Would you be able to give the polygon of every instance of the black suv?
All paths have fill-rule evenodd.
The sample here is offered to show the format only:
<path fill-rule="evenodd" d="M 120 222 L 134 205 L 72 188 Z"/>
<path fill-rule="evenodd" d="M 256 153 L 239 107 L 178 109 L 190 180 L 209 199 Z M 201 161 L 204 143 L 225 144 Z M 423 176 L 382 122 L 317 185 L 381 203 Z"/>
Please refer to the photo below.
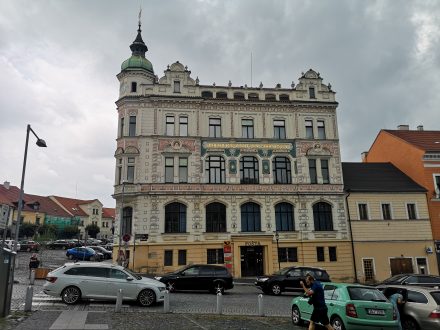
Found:
<path fill-rule="evenodd" d="M 221 292 L 223 294 L 225 290 L 232 289 L 234 285 L 232 276 L 229 272 L 226 267 L 213 265 L 189 265 L 191 266 L 186 266 L 174 272 L 155 277 L 155 279 L 160 281 L 166 284 L 168 290 L 171 292 L 178 290 L 208 290 L 213 293 Z"/>
<path fill-rule="evenodd" d="M 385 280 L 377 285 L 379 287 L 386 285 L 408 285 L 428 287 L 435 287 L 440 286 L 440 276 L 420 274 L 399 274 Z"/>
<path fill-rule="evenodd" d="M 283 291 L 297 291 L 302 290 L 300 283 L 300 281 L 305 282 L 305 278 L 307 274 L 313 275 L 316 280 L 323 282 L 330 282 L 330 278 L 328 274 L 324 269 L 312 267 L 298 267 L 297 266 L 284 268 L 282 269 L 272 275 L 266 276 L 261 276 L 257 277 L 255 284 L 258 287 L 266 294 L 280 295 Z"/>

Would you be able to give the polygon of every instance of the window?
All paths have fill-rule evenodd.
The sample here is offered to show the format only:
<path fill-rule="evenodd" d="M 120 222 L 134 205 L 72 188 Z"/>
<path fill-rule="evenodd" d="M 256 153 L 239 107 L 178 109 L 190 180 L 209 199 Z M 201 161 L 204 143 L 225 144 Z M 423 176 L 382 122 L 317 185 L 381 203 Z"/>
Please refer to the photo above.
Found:
<path fill-rule="evenodd" d="M 122 118 L 124 117 L 120 118 L 120 126 L 119 137 L 123 137 L 124 135 L 124 118 Z"/>
<path fill-rule="evenodd" d="M 117 171 L 117 175 L 116 182 L 117 184 L 121 184 L 122 182 L 122 158 L 120 159 L 118 159 Z"/>
<path fill-rule="evenodd" d="M 367 204 L 363 203 L 359 203 L 358 206 L 359 216 L 359 220 L 367 220 L 369 219 L 368 214 L 368 208 Z"/>
<path fill-rule="evenodd" d="M 136 116 L 130 116 L 129 119 L 129 135 L 130 137 L 134 137 L 136 134 Z"/>
<path fill-rule="evenodd" d="M 313 121 L 311 120 L 305 120 L 306 137 L 308 139 L 312 139 L 314 138 L 313 129 Z"/>
<path fill-rule="evenodd" d="M 186 265 L 187 261 L 186 263 L 187 255 L 187 251 L 185 250 L 178 250 L 178 265 Z"/>
<path fill-rule="evenodd" d="M 391 220 L 391 205 L 386 203 L 382 204 L 381 204 L 383 220 Z"/>
<path fill-rule="evenodd" d="M 164 253 L 164 266 L 172 266 L 173 264 L 173 250 L 165 250 Z"/>
<path fill-rule="evenodd" d="M 413 219 L 417 219 L 416 206 L 414 203 L 408 203 L 407 205 L 408 219 L 413 220 Z"/>
<path fill-rule="evenodd" d="M 188 159 L 186 158 L 179 158 L 179 183 L 187 183 L 188 181 Z"/>
<path fill-rule="evenodd" d="M 428 301 L 425 295 L 422 293 L 410 290 L 408 290 L 407 293 L 407 302 L 415 303 L 426 304 L 428 303 Z"/>
<path fill-rule="evenodd" d="M 337 261 L 337 247 L 328 247 L 329 253 L 329 259 L 332 263 L 333 262 Z"/>
<path fill-rule="evenodd" d="M 321 159 L 321 175 L 322 173 L 323 184 L 329 184 L 330 182 L 329 175 L 329 171 L 328 160 Z"/>
<path fill-rule="evenodd" d="M 188 136 L 188 117 L 184 116 L 180 117 L 179 118 L 179 135 L 182 136 Z"/>
<path fill-rule="evenodd" d="M 165 183 L 173 183 L 174 181 L 174 158 L 170 157 L 166 157 L 165 160 Z"/>
<path fill-rule="evenodd" d="M 370 281 L 374 280 L 374 274 L 373 259 L 367 258 L 369 259 L 363 259 L 363 264 L 365 281 Z"/>
<path fill-rule="evenodd" d="M 311 99 L 315 99 L 316 98 L 315 95 L 315 88 L 313 87 L 309 87 L 309 96 Z"/>
<path fill-rule="evenodd" d="M 280 102 L 281 101 L 285 101 L 283 102 L 288 101 L 290 100 L 289 95 L 285 94 L 281 94 L 279 97 Z"/>
<path fill-rule="evenodd" d="M 254 132 L 253 119 L 242 119 L 242 137 L 245 138 L 254 138 Z"/>
<path fill-rule="evenodd" d="M 134 162 L 135 164 L 135 158 L 133 157 L 128 157 L 127 162 L 127 180 L 129 183 L 133 183 L 134 181 L 134 173 L 135 167 Z"/>
<path fill-rule="evenodd" d="M 270 101 L 276 101 L 276 98 L 275 94 L 266 94 L 265 96 L 265 100 Z"/>
<path fill-rule="evenodd" d="M 316 247 L 317 259 L 318 262 L 323 262 L 325 261 L 324 248 L 325 247 Z"/>
<path fill-rule="evenodd" d="M 285 122 L 284 120 L 274 120 L 274 138 L 277 139 L 286 139 Z"/>
<path fill-rule="evenodd" d="M 328 203 L 322 202 L 320 202 L 313 205 L 313 209 L 314 223 L 315 231 L 333 231 L 332 208 Z"/>
<path fill-rule="evenodd" d="M 209 156 L 206 161 L 206 171 L 208 178 L 208 183 L 225 183 L 225 162 L 222 156 Z"/>
<path fill-rule="evenodd" d="M 293 205 L 292 205 L 288 203 L 280 203 L 275 206 L 276 229 L 278 231 L 293 231 L 295 230 L 294 225 L 294 216 Z"/>
<path fill-rule="evenodd" d="M 428 272 L 427 266 L 427 262 L 426 258 L 416 258 L 416 262 L 418 270 L 418 274 L 427 274 Z M 428 281 L 432 279 L 432 280 L 437 281 L 437 279 L 435 278 L 427 277 L 428 282 L 424 279 L 421 279 L 420 282 L 425 283 L 431 283 Z"/>
<path fill-rule="evenodd" d="M 217 118 L 209 118 L 209 137 L 221 137 L 221 119 Z"/>
<path fill-rule="evenodd" d="M 173 116 L 166 116 L 166 135 L 169 136 L 174 136 L 174 120 L 175 120 Z"/>
<path fill-rule="evenodd" d="M 288 157 L 275 157 L 272 162 L 274 184 L 288 184 L 292 183 L 291 172 L 291 163 Z"/>
<path fill-rule="evenodd" d="M 216 98 L 223 99 L 227 99 L 227 93 L 225 92 L 217 92 L 216 94 Z"/>
<path fill-rule="evenodd" d="M 131 82 L 131 91 L 132 93 L 137 91 L 137 83 L 135 82 Z"/>
<path fill-rule="evenodd" d="M 279 248 L 278 251 L 278 257 L 280 262 L 298 262 L 297 252 L 297 248 L 295 247 L 287 247 L 285 248 Z"/>
<path fill-rule="evenodd" d="M 36 223 L 34 224 L 39 225 L 40 225 L 40 222 L 41 218 L 40 217 L 36 217 Z"/>
<path fill-rule="evenodd" d="M 318 139 L 326 139 L 325 128 L 325 122 L 323 120 L 319 120 L 317 121 L 318 135 Z"/>
<path fill-rule="evenodd" d="M 129 276 L 124 272 L 120 270 L 116 269 L 110 269 L 110 278 L 117 279 L 122 279 L 126 280 Z"/>
<path fill-rule="evenodd" d="M 440 175 L 434 175 L 434 186 L 436 197 L 436 198 L 440 198 Z"/>
<path fill-rule="evenodd" d="M 240 160 L 240 182 L 243 184 L 258 184 L 259 182 L 259 166 L 257 158 L 252 156 L 243 156 Z"/>
<path fill-rule="evenodd" d="M 234 99 L 239 100 L 244 100 L 245 98 L 243 93 L 234 93 L 234 96 L 233 94 Z"/>
<path fill-rule="evenodd" d="M 223 264 L 224 262 L 224 254 L 223 249 L 207 249 L 207 264 Z"/>
<path fill-rule="evenodd" d="M 125 207 L 123 208 L 122 227 L 122 235 L 128 234 L 131 235 L 132 231 L 132 223 L 133 211 L 132 207 Z"/>
<path fill-rule="evenodd" d="M 249 93 L 248 95 L 248 99 L 251 100 L 257 100 L 259 99 L 259 95 L 255 93 Z"/>
<path fill-rule="evenodd" d="M 316 160 L 314 159 L 309 159 L 308 161 L 309 165 L 309 169 L 310 181 L 311 184 L 316 184 L 317 182 L 317 175 L 316 164 Z"/>
<path fill-rule="evenodd" d="M 242 204 L 241 209 L 241 228 L 242 232 L 257 232 L 261 231 L 261 222 L 260 207 L 258 204 L 249 202 L 251 203 Z"/>
<path fill-rule="evenodd" d="M 204 98 L 213 98 L 213 93 L 209 91 L 202 91 L 201 96 Z"/>
<path fill-rule="evenodd" d="M 172 203 L 165 206 L 165 233 L 186 233 L 186 206 L 180 203 Z"/>
<path fill-rule="evenodd" d="M 206 206 L 206 232 L 226 232 L 226 206 L 220 203 L 211 203 Z"/>
<path fill-rule="evenodd" d="M 180 81 L 174 81 L 174 93 L 180 93 Z"/>

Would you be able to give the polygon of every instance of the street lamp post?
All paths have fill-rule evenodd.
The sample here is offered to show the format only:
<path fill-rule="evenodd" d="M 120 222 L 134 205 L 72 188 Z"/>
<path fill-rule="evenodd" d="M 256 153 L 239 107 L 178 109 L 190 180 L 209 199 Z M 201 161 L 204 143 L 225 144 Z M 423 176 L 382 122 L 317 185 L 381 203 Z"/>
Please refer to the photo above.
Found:
<path fill-rule="evenodd" d="M 275 236 L 277 248 L 277 257 L 279 269 L 280 271 L 280 265 L 279 250 L 279 235 L 278 231 L 275 231 Z"/>

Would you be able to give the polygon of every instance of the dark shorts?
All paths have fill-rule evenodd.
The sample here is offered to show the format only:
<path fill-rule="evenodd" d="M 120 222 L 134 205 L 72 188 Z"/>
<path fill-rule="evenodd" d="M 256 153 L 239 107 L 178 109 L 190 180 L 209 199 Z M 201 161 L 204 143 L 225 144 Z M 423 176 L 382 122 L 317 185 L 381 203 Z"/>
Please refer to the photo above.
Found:
<path fill-rule="evenodd" d="M 314 309 L 312 313 L 311 318 L 312 319 L 309 319 L 315 323 L 319 323 L 323 325 L 328 325 L 330 322 L 327 314 L 328 310 L 327 308 L 323 309 Z"/>

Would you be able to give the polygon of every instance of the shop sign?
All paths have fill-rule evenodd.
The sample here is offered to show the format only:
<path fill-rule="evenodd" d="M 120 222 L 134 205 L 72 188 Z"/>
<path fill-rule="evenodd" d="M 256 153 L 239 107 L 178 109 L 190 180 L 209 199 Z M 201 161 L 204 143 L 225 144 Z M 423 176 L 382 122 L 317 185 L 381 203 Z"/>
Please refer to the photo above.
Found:
<path fill-rule="evenodd" d="M 261 245 L 260 241 L 247 241 L 249 242 L 245 242 L 245 246 L 259 246 Z"/>

